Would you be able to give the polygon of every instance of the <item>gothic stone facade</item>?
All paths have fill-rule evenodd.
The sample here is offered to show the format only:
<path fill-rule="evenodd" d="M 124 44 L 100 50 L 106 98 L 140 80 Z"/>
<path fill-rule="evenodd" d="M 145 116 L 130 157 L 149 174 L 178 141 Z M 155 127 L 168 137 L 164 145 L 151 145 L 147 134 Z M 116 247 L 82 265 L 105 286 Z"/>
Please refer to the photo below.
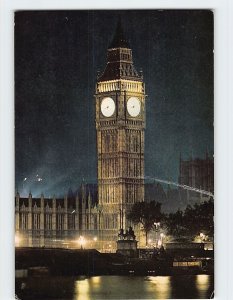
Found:
<path fill-rule="evenodd" d="M 206 155 L 205 159 L 196 158 L 194 159 L 192 158 L 188 160 L 182 160 L 182 158 L 180 158 L 180 166 L 179 183 L 182 184 L 208 191 L 213 193 L 214 191 L 214 160 L 212 156 L 211 158 L 207 152 Z"/>
<path fill-rule="evenodd" d="M 85 236 L 86 247 L 91 248 L 99 248 L 99 221 L 100 217 L 98 207 L 92 193 L 87 189 L 85 185 L 81 185 L 80 191 L 78 192 L 76 196 L 65 196 L 63 199 L 59 198 L 45 198 L 42 194 L 40 198 L 33 198 L 30 193 L 28 198 L 22 198 L 17 192 L 15 200 L 15 212 L 16 246 L 35 247 L 63 247 L 76 248 L 80 247 L 79 242 L 80 236 Z"/>
<path fill-rule="evenodd" d="M 126 229 L 131 225 L 127 219 L 127 213 L 135 202 L 140 201 L 144 201 L 144 141 L 145 119 L 145 87 L 143 81 L 142 74 L 137 72 L 134 66 L 132 56 L 132 51 L 123 33 L 119 22 L 114 38 L 107 51 L 107 64 L 103 73 L 99 76 L 97 80 L 95 97 L 96 101 L 96 119 L 97 141 L 98 173 L 98 197 L 99 203 L 102 213 L 100 228 L 103 241 L 116 240 L 117 234 L 120 228 Z M 137 231 L 137 237 L 139 240 L 139 231 Z"/>

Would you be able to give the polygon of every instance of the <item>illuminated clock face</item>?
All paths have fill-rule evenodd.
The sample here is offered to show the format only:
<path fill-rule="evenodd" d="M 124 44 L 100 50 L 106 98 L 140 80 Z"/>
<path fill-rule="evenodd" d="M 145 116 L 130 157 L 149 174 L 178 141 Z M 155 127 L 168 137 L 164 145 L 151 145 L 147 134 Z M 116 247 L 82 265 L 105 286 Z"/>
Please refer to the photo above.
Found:
<path fill-rule="evenodd" d="M 106 117 L 110 117 L 114 114 L 115 108 L 115 103 L 113 99 L 109 97 L 107 97 L 103 99 L 101 103 L 101 110 L 102 114 Z"/>
<path fill-rule="evenodd" d="M 140 100 L 136 97 L 132 97 L 128 99 L 127 104 L 127 110 L 130 116 L 135 117 L 139 115 L 141 108 L 141 104 Z"/>

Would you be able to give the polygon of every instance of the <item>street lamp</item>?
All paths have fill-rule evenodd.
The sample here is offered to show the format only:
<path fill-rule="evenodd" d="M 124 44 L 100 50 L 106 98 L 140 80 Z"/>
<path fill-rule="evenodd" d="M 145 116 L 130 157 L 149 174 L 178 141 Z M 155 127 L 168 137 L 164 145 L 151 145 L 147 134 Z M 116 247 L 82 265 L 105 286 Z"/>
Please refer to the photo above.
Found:
<path fill-rule="evenodd" d="M 156 246 L 156 247 L 159 246 L 158 241 L 159 241 L 158 236 L 158 229 L 160 225 L 160 222 L 154 222 L 155 229 L 156 235 L 156 240 L 155 238 Z"/>
<path fill-rule="evenodd" d="M 82 236 L 80 236 L 78 241 L 80 245 L 80 248 L 83 249 L 85 244 L 86 244 L 86 241 L 84 237 Z"/>
<path fill-rule="evenodd" d="M 206 239 L 206 235 L 202 233 L 200 233 L 200 237 L 202 244 Z"/>
<path fill-rule="evenodd" d="M 156 228 L 156 229 L 160 226 L 160 222 L 154 222 L 154 224 Z"/>

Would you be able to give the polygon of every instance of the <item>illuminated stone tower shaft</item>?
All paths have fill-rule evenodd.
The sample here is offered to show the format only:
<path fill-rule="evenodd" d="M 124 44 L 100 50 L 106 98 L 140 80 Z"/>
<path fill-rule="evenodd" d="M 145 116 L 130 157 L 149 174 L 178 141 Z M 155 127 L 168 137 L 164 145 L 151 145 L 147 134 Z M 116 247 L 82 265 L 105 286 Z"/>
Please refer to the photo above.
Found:
<path fill-rule="evenodd" d="M 107 57 L 107 65 L 103 73 L 99 76 L 96 86 L 96 119 L 97 141 L 98 171 L 98 193 L 99 207 L 102 215 L 100 227 L 103 241 L 116 241 L 119 228 L 126 228 L 130 225 L 126 217 L 127 213 L 130 209 L 133 203 L 140 201 L 144 201 L 144 141 L 145 119 L 145 89 L 141 74 L 139 75 L 134 67 L 132 57 L 132 52 L 127 41 L 124 37 L 120 24 L 118 25 L 115 36 L 108 50 Z"/>

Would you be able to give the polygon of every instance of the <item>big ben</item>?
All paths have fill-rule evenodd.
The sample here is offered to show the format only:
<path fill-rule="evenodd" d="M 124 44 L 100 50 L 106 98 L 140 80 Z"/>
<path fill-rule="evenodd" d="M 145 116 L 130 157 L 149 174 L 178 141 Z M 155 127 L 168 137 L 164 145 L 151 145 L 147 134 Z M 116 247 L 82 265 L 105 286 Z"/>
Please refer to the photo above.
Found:
<path fill-rule="evenodd" d="M 127 219 L 127 214 L 134 203 L 140 201 L 144 201 L 144 142 L 145 120 L 145 89 L 142 74 L 137 72 L 134 66 L 132 56 L 132 50 L 127 40 L 124 35 L 120 22 L 118 22 L 114 37 L 107 50 L 107 64 L 102 74 L 97 78 L 95 98 L 96 104 L 97 155 L 98 161 L 98 195 L 99 207 L 101 212 L 100 229 L 103 242 L 112 241 L 116 241 L 119 228 L 127 229 L 131 224 Z"/>

